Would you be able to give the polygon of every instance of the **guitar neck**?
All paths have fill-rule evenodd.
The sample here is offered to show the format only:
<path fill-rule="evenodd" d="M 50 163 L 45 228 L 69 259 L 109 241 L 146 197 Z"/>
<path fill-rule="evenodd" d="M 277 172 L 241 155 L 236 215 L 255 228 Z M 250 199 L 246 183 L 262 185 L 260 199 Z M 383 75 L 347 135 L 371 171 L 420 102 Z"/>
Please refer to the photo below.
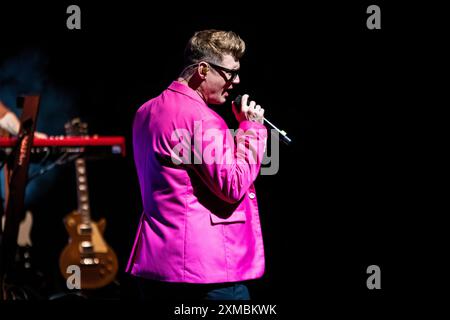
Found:
<path fill-rule="evenodd" d="M 86 168 L 86 164 L 85 159 L 80 158 L 75 161 L 76 175 L 77 186 L 78 204 L 78 211 L 80 212 L 82 219 L 82 223 L 88 224 L 91 222 L 91 218 L 89 200 L 88 188 Z"/>

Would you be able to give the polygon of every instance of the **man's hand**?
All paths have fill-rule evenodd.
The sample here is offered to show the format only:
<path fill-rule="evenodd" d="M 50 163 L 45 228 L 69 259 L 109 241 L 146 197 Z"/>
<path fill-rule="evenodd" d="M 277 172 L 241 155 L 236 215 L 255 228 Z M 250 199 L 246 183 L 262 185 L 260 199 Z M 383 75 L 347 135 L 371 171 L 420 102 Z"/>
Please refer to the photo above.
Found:
<path fill-rule="evenodd" d="M 0 128 L 1 128 L 7 131 L 11 134 L 13 135 L 17 135 L 19 131 L 20 126 L 20 122 L 16 115 L 9 111 L 0 119 Z"/>
<path fill-rule="evenodd" d="M 245 120 L 249 120 L 263 124 L 264 113 L 264 109 L 259 105 L 258 105 L 253 101 L 248 102 L 249 94 L 242 95 L 241 106 L 236 106 L 233 100 L 232 104 L 232 108 L 236 118 L 239 123 Z"/>
<path fill-rule="evenodd" d="M 20 122 L 16 115 L 12 112 L 7 112 L 0 120 L 0 128 L 1 128 L 7 131 L 12 135 L 16 136 L 19 134 L 20 126 Z M 39 132 L 35 131 L 34 133 L 34 137 L 37 138 L 44 139 L 49 137 L 44 133 Z"/>

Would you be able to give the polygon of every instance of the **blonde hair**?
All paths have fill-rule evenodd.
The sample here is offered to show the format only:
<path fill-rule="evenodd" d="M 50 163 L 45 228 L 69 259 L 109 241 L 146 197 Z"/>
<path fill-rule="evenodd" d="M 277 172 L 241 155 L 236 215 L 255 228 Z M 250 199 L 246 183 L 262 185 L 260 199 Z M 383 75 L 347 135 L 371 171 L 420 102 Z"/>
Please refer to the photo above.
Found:
<path fill-rule="evenodd" d="M 199 31 L 192 36 L 188 42 L 184 52 L 184 64 L 185 68 L 182 73 L 182 75 L 186 75 L 186 73 L 191 73 L 191 67 L 202 61 L 205 61 L 217 64 L 221 63 L 224 55 L 229 54 L 236 60 L 240 60 L 245 51 L 245 42 L 235 33 L 231 31 L 223 31 L 212 29 Z"/>

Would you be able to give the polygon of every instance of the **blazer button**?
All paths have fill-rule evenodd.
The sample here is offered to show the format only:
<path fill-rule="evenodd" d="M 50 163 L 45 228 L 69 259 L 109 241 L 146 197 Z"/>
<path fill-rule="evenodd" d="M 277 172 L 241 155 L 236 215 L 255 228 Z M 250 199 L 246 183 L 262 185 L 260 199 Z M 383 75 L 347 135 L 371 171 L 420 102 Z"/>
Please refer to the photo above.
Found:
<path fill-rule="evenodd" d="M 255 193 L 251 192 L 249 194 L 249 198 L 252 199 L 254 199 L 256 197 Z"/>

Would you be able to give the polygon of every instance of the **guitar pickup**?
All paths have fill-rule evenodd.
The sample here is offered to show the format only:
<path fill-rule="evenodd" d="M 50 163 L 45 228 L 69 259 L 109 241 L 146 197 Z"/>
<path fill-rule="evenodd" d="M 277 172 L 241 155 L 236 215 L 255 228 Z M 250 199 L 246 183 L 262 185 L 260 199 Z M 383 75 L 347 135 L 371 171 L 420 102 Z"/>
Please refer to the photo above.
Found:
<path fill-rule="evenodd" d="M 82 241 L 80 245 L 80 252 L 83 254 L 90 254 L 94 253 L 94 248 L 92 242 L 88 241 Z"/>
<path fill-rule="evenodd" d="M 80 264 L 83 265 L 98 265 L 99 263 L 99 259 L 97 258 L 83 258 L 80 260 Z"/>
<path fill-rule="evenodd" d="M 78 227 L 78 234 L 81 235 L 88 235 L 92 233 L 92 228 L 90 224 L 80 224 Z"/>

